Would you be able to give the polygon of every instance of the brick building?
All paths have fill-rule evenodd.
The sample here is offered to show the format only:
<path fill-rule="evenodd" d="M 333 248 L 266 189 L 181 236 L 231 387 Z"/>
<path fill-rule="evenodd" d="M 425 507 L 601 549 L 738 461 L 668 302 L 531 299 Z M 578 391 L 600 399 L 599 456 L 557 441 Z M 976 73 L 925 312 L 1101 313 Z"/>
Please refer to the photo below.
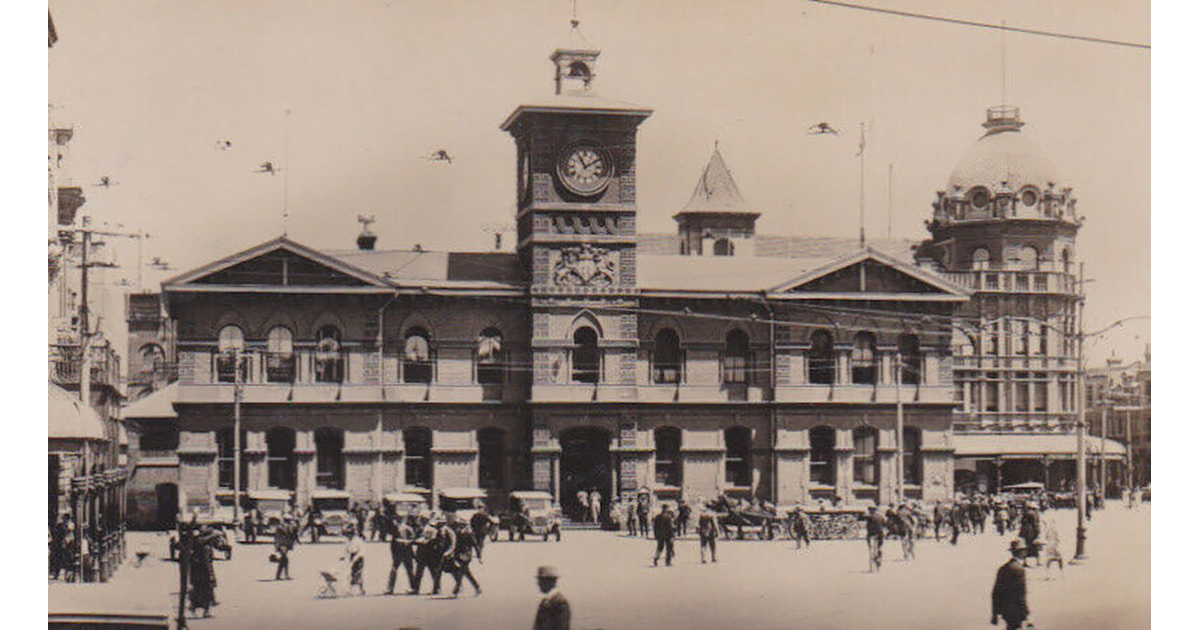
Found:
<path fill-rule="evenodd" d="M 688 204 L 676 215 L 678 235 L 637 233 L 637 129 L 653 111 L 598 97 L 592 85 L 599 51 L 583 45 L 554 51 L 555 96 L 518 106 L 501 126 L 517 142 L 517 252 L 441 252 L 378 249 L 366 228 L 355 250 L 320 251 L 281 237 L 172 278 L 162 285 L 168 316 L 174 321 L 179 383 L 157 394 L 173 396 L 181 503 L 209 510 L 232 501 L 234 393 L 240 390 L 244 488 L 290 490 L 301 505 L 319 488 L 343 488 L 359 499 L 377 500 L 394 491 L 480 486 L 499 498 L 507 489 L 530 488 L 554 492 L 572 515 L 575 491 L 597 489 L 607 500 L 649 488 L 662 499 L 712 497 L 724 492 L 787 503 L 837 497 L 850 502 L 893 501 L 899 494 L 941 500 L 952 493 L 954 393 L 951 319 L 971 293 L 908 261 L 908 243 L 880 242 L 869 248 L 845 239 L 762 236 L 719 152 L 715 150 Z"/>

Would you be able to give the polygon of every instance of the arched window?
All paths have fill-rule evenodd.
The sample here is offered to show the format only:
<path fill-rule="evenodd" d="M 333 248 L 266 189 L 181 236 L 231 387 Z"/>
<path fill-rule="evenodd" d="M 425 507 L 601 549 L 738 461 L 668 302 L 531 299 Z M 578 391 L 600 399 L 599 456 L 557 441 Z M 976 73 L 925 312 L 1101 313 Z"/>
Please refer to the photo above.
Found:
<path fill-rule="evenodd" d="M 969 196 L 972 206 L 977 209 L 983 209 L 987 207 L 990 200 L 990 197 L 987 190 L 983 188 L 974 188 L 969 194 Z"/>
<path fill-rule="evenodd" d="M 905 334 L 900 337 L 899 343 L 901 375 L 901 383 L 907 385 L 917 385 L 921 383 L 923 358 L 918 337 L 913 334 Z"/>
<path fill-rule="evenodd" d="M 432 437 L 430 429 L 423 427 L 410 427 L 403 430 L 404 443 L 405 477 L 407 485 L 427 489 L 432 489 L 432 461 L 431 457 Z"/>
<path fill-rule="evenodd" d="M 477 437 L 479 452 L 479 475 L 478 484 L 479 488 L 497 490 L 505 488 L 505 431 L 498 428 L 491 427 L 478 430 Z"/>
<path fill-rule="evenodd" d="M 476 342 L 476 381 L 482 385 L 498 385 L 503 383 L 504 379 L 503 354 L 503 348 L 501 332 L 495 328 L 488 328 L 481 333 Z"/>
<path fill-rule="evenodd" d="M 165 353 L 163 349 L 160 345 L 153 343 L 143 345 L 139 352 L 140 366 L 140 380 L 149 381 L 165 380 L 167 376 L 166 371 L 167 367 Z"/>
<path fill-rule="evenodd" d="M 676 332 L 669 328 L 663 328 L 655 336 L 651 360 L 652 381 L 657 384 L 677 384 L 681 382 L 682 360 L 679 338 Z"/>
<path fill-rule="evenodd" d="M 424 328 L 412 327 L 405 333 L 403 353 L 402 377 L 405 383 L 433 383 L 433 359 L 429 334 Z"/>
<path fill-rule="evenodd" d="M 242 330 L 234 325 L 229 325 L 222 328 L 219 333 L 218 346 L 217 370 L 219 382 L 235 382 L 235 369 L 238 359 L 238 354 L 244 350 L 244 335 Z"/>
<path fill-rule="evenodd" d="M 316 429 L 314 435 L 317 465 L 316 486 L 326 488 L 341 489 L 345 487 L 344 444 L 344 433 L 342 429 L 327 427 Z"/>
<path fill-rule="evenodd" d="M 818 330 L 811 337 L 808 357 L 809 361 L 808 369 L 809 373 L 809 382 L 815 384 L 833 384 L 835 373 L 835 360 L 832 335 L 828 331 Z"/>
<path fill-rule="evenodd" d="M 747 376 L 750 360 L 749 340 L 747 334 L 739 329 L 733 329 L 728 332 L 725 339 L 725 345 L 722 360 L 722 372 L 723 382 L 728 385 L 738 385 L 747 383 Z"/>
<path fill-rule="evenodd" d="M 268 481 L 269 487 L 290 490 L 296 490 L 296 459 L 295 455 L 296 435 L 293 429 L 282 427 L 276 427 L 269 430 L 266 435 L 267 449 Z"/>
<path fill-rule="evenodd" d="M 921 485 L 923 476 L 921 457 L 921 441 L 922 431 L 916 427 L 905 427 L 903 432 L 904 472 L 904 484 L 909 485 Z"/>
<path fill-rule="evenodd" d="M 1070 249 L 1064 247 L 1061 253 L 1062 269 L 1064 273 L 1071 273 L 1072 254 Z"/>
<path fill-rule="evenodd" d="M 598 337 L 596 332 L 592 327 L 585 326 L 577 329 L 573 336 L 574 345 L 571 355 L 571 381 L 579 383 L 598 383 L 600 379 L 600 354 L 598 346 Z"/>
<path fill-rule="evenodd" d="M 734 487 L 751 487 L 752 481 L 751 429 L 745 427 L 731 427 L 724 431 L 726 454 L 726 483 Z"/>
<path fill-rule="evenodd" d="M 568 76 L 573 77 L 581 77 L 585 79 L 590 79 L 590 71 L 586 63 L 580 61 L 576 61 L 571 63 L 568 70 Z"/>
<path fill-rule="evenodd" d="M 875 339 L 871 333 L 865 332 L 859 332 L 855 338 L 851 359 L 851 375 L 853 384 L 875 384 L 877 380 L 877 359 Z"/>
<path fill-rule="evenodd" d="M 216 431 L 218 470 L 218 487 L 232 490 L 234 486 L 234 467 L 235 463 L 233 430 L 230 426 Z M 248 463 L 245 453 L 247 441 L 247 432 L 243 430 L 240 437 L 240 449 L 242 453 L 241 461 L 240 490 L 246 490 L 248 482 Z"/>
<path fill-rule="evenodd" d="M 861 426 L 854 429 L 853 434 L 854 455 L 853 464 L 853 477 L 855 484 L 878 485 L 877 451 L 878 445 L 878 431 L 871 427 Z"/>
<path fill-rule="evenodd" d="M 655 445 L 655 483 L 660 486 L 677 487 L 682 487 L 682 461 L 680 456 L 681 446 L 681 432 L 679 428 L 666 426 L 657 428 L 654 433 Z"/>
<path fill-rule="evenodd" d="M 974 250 L 972 257 L 972 269 L 978 271 L 987 270 L 990 266 L 991 255 L 988 249 L 980 247 Z"/>
<path fill-rule="evenodd" d="M 734 245 L 727 237 L 716 240 L 713 246 L 713 256 L 734 256 Z"/>
<path fill-rule="evenodd" d="M 834 449 L 835 445 L 835 435 L 832 427 L 820 426 L 812 428 L 809 432 L 810 452 L 810 480 L 813 485 L 834 486 L 836 478 Z"/>
<path fill-rule="evenodd" d="M 1013 249 L 1011 253 L 1012 258 L 1009 262 L 1012 269 L 1024 271 L 1036 271 L 1038 267 L 1039 254 L 1036 248 L 1029 246 L 1021 246 Z"/>
<path fill-rule="evenodd" d="M 341 350 L 341 332 L 334 326 L 328 325 L 319 329 L 317 335 L 317 343 L 315 357 L 315 378 L 316 382 L 333 383 L 339 383 L 343 381 L 344 375 L 344 362 Z"/>
<path fill-rule="evenodd" d="M 293 346 L 293 336 L 290 330 L 284 327 L 274 327 L 269 331 L 267 339 L 266 369 L 268 382 L 279 383 L 290 383 L 294 381 L 295 371 L 295 360 Z"/>

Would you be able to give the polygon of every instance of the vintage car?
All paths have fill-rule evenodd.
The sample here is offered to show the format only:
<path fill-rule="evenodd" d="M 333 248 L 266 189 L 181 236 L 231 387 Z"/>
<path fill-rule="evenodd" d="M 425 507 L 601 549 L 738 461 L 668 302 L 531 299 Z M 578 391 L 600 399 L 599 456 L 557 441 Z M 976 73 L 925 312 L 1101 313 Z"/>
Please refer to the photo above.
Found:
<path fill-rule="evenodd" d="M 335 536 L 344 534 L 347 525 L 354 521 L 350 511 L 351 494 L 342 490 L 321 488 L 313 490 L 311 496 L 312 503 L 311 508 L 316 510 L 317 516 L 316 524 L 317 528 L 317 538 L 322 535 Z"/>
<path fill-rule="evenodd" d="M 438 508 L 442 513 L 462 521 L 469 521 L 476 512 L 483 509 L 487 496 L 486 492 L 480 488 L 466 487 L 454 487 L 438 490 Z"/>
<path fill-rule="evenodd" d="M 397 517 L 402 519 L 412 516 L 422 522 L 428 519 L 429 513 L 429 500 L 426 494 L 413 491 L 404 491 L 386 494 L 384 498 L 392 507 L 393 514 Z"/>
<path fill-rule="evenodd" d="M 561 541 L 561 527 L 562 515 L 561 508 L 554 503 L 553 497 L 550 493 L 541 491 L 514 491 L 509 494 L 509 509 L 501 516 L 499 527 L 508 530 L 509 541 L 516 539 L 524 540 L 526 535 L 541 535 L 545 542 L 552 534 L 557 541 Z"/>
<path fill-rule="evenodd" d="M 269 535 L 273 534 L 277 526 L 282 522 L 284 514 L 291 511 L 293 500 L 292 492 L 285 490 L 272 489 L 270 490 L 252 490 L 247 493 L 250 503 L 253 507 L 258 509 L 262 516 L 260 534 Z"/>

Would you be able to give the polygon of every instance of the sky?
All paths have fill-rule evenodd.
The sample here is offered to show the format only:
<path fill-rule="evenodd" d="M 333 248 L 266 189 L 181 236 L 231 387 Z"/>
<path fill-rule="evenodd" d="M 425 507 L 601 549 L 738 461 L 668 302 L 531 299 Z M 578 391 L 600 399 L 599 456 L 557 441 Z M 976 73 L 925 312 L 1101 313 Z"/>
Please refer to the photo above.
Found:
<path fill-rule="evenodd" d="M 94 221 L 148 232 L 143 261 L 160 256 L 174 267 L 169 273 L 144 269 L 144 286 L 275 237 L 285 232 L 300 243 L 321 248 L 353 248 L 358 215 L 375 215 L 380 248 L 488 250 L 497 226 L 512 226 L 515 206 L 515 148 L 498 124 L 520 103 L 553 95 L 551 51 L 568 40 L 571 0 L 383 1 L 212 1 L 50 0 L 59 41 L 48 53 L 51 121 L 75 128 L 67 174 L 84 189 Z M 685 205 L 716 140 L 747 202 L 760 214 L 759 233 L 853 237 L 858 234 L 858 125 L 865 122 L 867 239 L 887 237 L 889 218 L 893 237 L 921 239 L 937 192 L 978 136 L 988 105 L 1020 106 L 1028 133 L 1055 166 L 1062 185 L 1073 187 L 1085 222 L 1076 246 L 1089 278 L 1085 330 L 1150 312 L 1150 51 L 988 30 L 796 1 L 578 0 L 582 34 L 602 51 L 595 88 L 599 95 L 655 108 L 638 135 L 639 230 L 673 233 L 672 215 Z M 1150 2 L 1122 0 L 863 0 L 874 6 L 1149 44 Z M 1139 359 L 1151 334 L 1148 320 L 1119 327 L 1088 345 L 1089 364 L 1109 356 Z M 106 272 L 108 318 L 122 320 L 119 279 L 136 279 L 136 245 L 116 242 L 121 269 Z M 838 136 L 809 136 L 808 127 L 822 121 L 842 130 Z M 455 157 L 452 164 L 424 159 L 442 147 Z M 275 177 L 255 172 L 268 160 L 283 171 Z M 105 175 L 116 185 L 94 186 Z"/>

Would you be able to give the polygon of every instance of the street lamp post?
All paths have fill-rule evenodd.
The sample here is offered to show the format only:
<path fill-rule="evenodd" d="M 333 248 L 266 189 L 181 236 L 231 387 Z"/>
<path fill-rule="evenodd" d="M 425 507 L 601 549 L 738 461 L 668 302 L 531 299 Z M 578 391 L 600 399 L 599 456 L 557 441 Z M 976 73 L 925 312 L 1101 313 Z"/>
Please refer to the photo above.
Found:
<path fill-rule="evenodd" d="M 896 472 L 897 486 L 897 505 L 902 504 L 905 498 L 904 491 L 904 438 L 903 434 L 904 426 L 903 404 L 901 383 L 902 377 L 902 352 L 898 349 L 895 355 L 896 368 L 894 372 L 896 399 L 896 454 L 897 468 Z"/>

